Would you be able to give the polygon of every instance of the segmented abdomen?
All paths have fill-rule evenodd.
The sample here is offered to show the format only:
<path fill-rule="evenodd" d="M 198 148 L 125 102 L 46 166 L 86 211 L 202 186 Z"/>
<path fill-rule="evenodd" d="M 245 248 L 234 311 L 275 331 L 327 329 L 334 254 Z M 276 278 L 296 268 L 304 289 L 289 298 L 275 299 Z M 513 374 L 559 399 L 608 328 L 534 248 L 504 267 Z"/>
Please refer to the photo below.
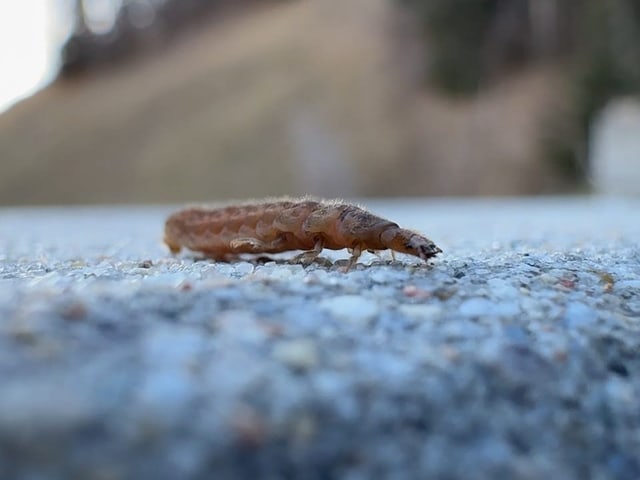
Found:
<path fill-rule="evenodd" d="M 234 239 L 251 238 L 271 244 L 281 236 L 285 240 L 279 247 L 270 249 L 263 253 L 275 253 L 288 250 L 300 249 L 304 250 L 313 248 L 315 242 L 302 231 L 304 221 L 312 211 L 318 207 L 319 203 L 314 201 L 294 202 L 290 200 L 264 203 L 232 205 L 215 209 L 197 208 L 190 208 L 175 213 L 168 218 L 165 227 L 165 241 L 171 249 L 176 251 L 183 247 L 202 252 L 217 257 L 232 253 L 243 253 L 242 250 L 232 249 L 230 244 Z"/>

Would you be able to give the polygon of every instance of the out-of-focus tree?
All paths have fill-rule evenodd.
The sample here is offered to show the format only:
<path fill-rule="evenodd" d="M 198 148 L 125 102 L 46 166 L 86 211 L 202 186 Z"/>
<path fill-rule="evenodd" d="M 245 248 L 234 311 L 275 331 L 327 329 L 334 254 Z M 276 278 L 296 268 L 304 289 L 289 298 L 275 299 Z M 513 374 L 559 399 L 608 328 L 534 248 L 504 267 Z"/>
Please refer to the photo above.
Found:
<path fill-rule="evenodd" d="M 427 81 L 447 93 L 457 95 L 472 95 L 517 68 L 540 62 L 553 62 L 564 66 L 567 77 L 573 79 L 571 125 L 561 125 L 562 137 L 553 139 L 550 143 L 551 156 L 562 170 L 575 176 L 585 172 L 583 165 L 586 154 L 588 130 L 594 116 L 613 96 L 640 92 L 640 3 L 636 0 L 455 0 L 398 0 L 417 14 L 423 35 Z"/>
<path fill-rule="evenodd" d="M 556 144 L 560 153 L 557 159 L 559 165 L 569 173 L 585 174 L 588 169 L 584 166 L 589 155 L 588 149 L 590 132 L 594 119 L 613 97 L 640 93 L 640 3 L 635 0 L 613 0 L 604 2 L 600 0 L 588 0 L 574 10 L 578 23 L 568 64 L 568 74 L 574 79 L 573 98 L 573 111 L 575 127 L 573 137 L 557 138 Z"/>
<path fill-rule="evenodd" d="M 581 10 L 581 23 L 575 50 L 576 54 L 575 73 L 577 79 L 580 120 L 583 128 L 587 129 L 594 113 L 600 110 L 613 96 L 633 94 L 640 91 L 640 2 L 633 0 L 615 0 L 604 2 L 596 0 L 590 0 Z"/>
<path fill-rule="evenodd" d="M 572 0 L 400 0 L 417 13 L 424 36 L 427 76 L 430 81 L 447 92 L 457 94 L 470 94 L 509 71 L 530 61 L 556 57 L 567 52 L 573 40 L 576 26 L 572 13 L 576 2 Z"/>
<path fill-rule="evenodd" d="M 63 47 L 62 58 L 61 76 L 69 76 L 101 66 L 116 63 L 131 56 L 163 46 L 181 33 L 192 27 L 205 22 L 213 15 L 265 2 L 268 0 L 73 0 L 75 21 L 74 31 Z"/>

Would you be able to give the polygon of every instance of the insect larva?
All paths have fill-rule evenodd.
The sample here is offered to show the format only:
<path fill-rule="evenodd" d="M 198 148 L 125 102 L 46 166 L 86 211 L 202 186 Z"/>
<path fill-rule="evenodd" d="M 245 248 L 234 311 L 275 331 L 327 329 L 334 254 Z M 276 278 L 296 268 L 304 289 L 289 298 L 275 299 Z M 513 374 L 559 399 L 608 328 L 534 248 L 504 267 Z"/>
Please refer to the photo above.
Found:
<path fill-rule="evenodd" d="M 216 208 L 197 207 L 184 209 L 170 215 L 165 224 L 164 241 L 173 253 L 177 253 L 184 247 L 218 260 L 228 260 L 239 254 L 277 253 L 292 250 L 306 250 L 295 259 L 306 264 L 312 262 L 324 248 L 336 250 L 347 248 L 352 253 L 346 270 L 353 266 L 363 251 L 367 250 L 372 252 L 389 249 L 398 252 L 413 255 L 427 261 L 442 251 L 431 240 L 416 232 L 401 228 L 397 224 L 377 216 L 355 205 L 333 201 L 306 199 L 278 199 L 261 202 L 232 205 Z"/>

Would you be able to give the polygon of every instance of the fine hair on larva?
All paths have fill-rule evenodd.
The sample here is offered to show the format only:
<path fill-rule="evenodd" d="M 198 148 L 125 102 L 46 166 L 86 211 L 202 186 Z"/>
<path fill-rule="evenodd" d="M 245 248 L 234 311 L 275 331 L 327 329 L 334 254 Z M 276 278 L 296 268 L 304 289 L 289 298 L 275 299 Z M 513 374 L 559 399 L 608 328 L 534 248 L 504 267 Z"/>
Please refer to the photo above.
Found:
<path fill-rule="evenodd" d="M 285 197 L 253 201 L 234 202 L 216 206 L 196 206 L 184 208 L 170 215 L 165 224 L 164 241 L 174 254 L 184 248 L 201 253 L 216 260 L 229 261 L 241 254 L 277 253 L 294 250 L 304 250 L 293 260 L 303 263 L 312 263 L 324 248 L 335 250 L 348 249 L 351 253 L 347 269 L 354 265 L 362 252 L 388 250 L 415 256 L 427 261 L 442 251 L 428 238 L 417 232 L 402 228 L 397 224 L 373 214 L 362 207 L 339 200 L 321 200 L 308 197 L 297 199 Z"/>

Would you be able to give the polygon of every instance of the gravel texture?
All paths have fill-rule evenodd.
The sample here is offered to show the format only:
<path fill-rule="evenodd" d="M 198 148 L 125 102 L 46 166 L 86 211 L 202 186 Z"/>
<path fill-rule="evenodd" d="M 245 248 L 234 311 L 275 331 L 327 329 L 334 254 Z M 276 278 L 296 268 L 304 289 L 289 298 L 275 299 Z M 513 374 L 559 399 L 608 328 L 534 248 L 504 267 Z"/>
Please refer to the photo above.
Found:
<path fill-rule="evenodd" d="M 427 267 L 414 258 L 366 255 L 353 271 L 342 273 L 346 252 L 326 252 L 338 264 L 303 267 L 279 258 L 215 264 L 188 254 L 171 257 L 160 243 L 163 220 L 171 208 L 0 209 L 0 479 L 29 479 L 323 479 L 430 478 L 449 479 L 639 479 L 640 470 L 640 199 L 553 198 L 528 200 L 365 202 L 372 210 L 429 236 L 446 252 Z"/>

